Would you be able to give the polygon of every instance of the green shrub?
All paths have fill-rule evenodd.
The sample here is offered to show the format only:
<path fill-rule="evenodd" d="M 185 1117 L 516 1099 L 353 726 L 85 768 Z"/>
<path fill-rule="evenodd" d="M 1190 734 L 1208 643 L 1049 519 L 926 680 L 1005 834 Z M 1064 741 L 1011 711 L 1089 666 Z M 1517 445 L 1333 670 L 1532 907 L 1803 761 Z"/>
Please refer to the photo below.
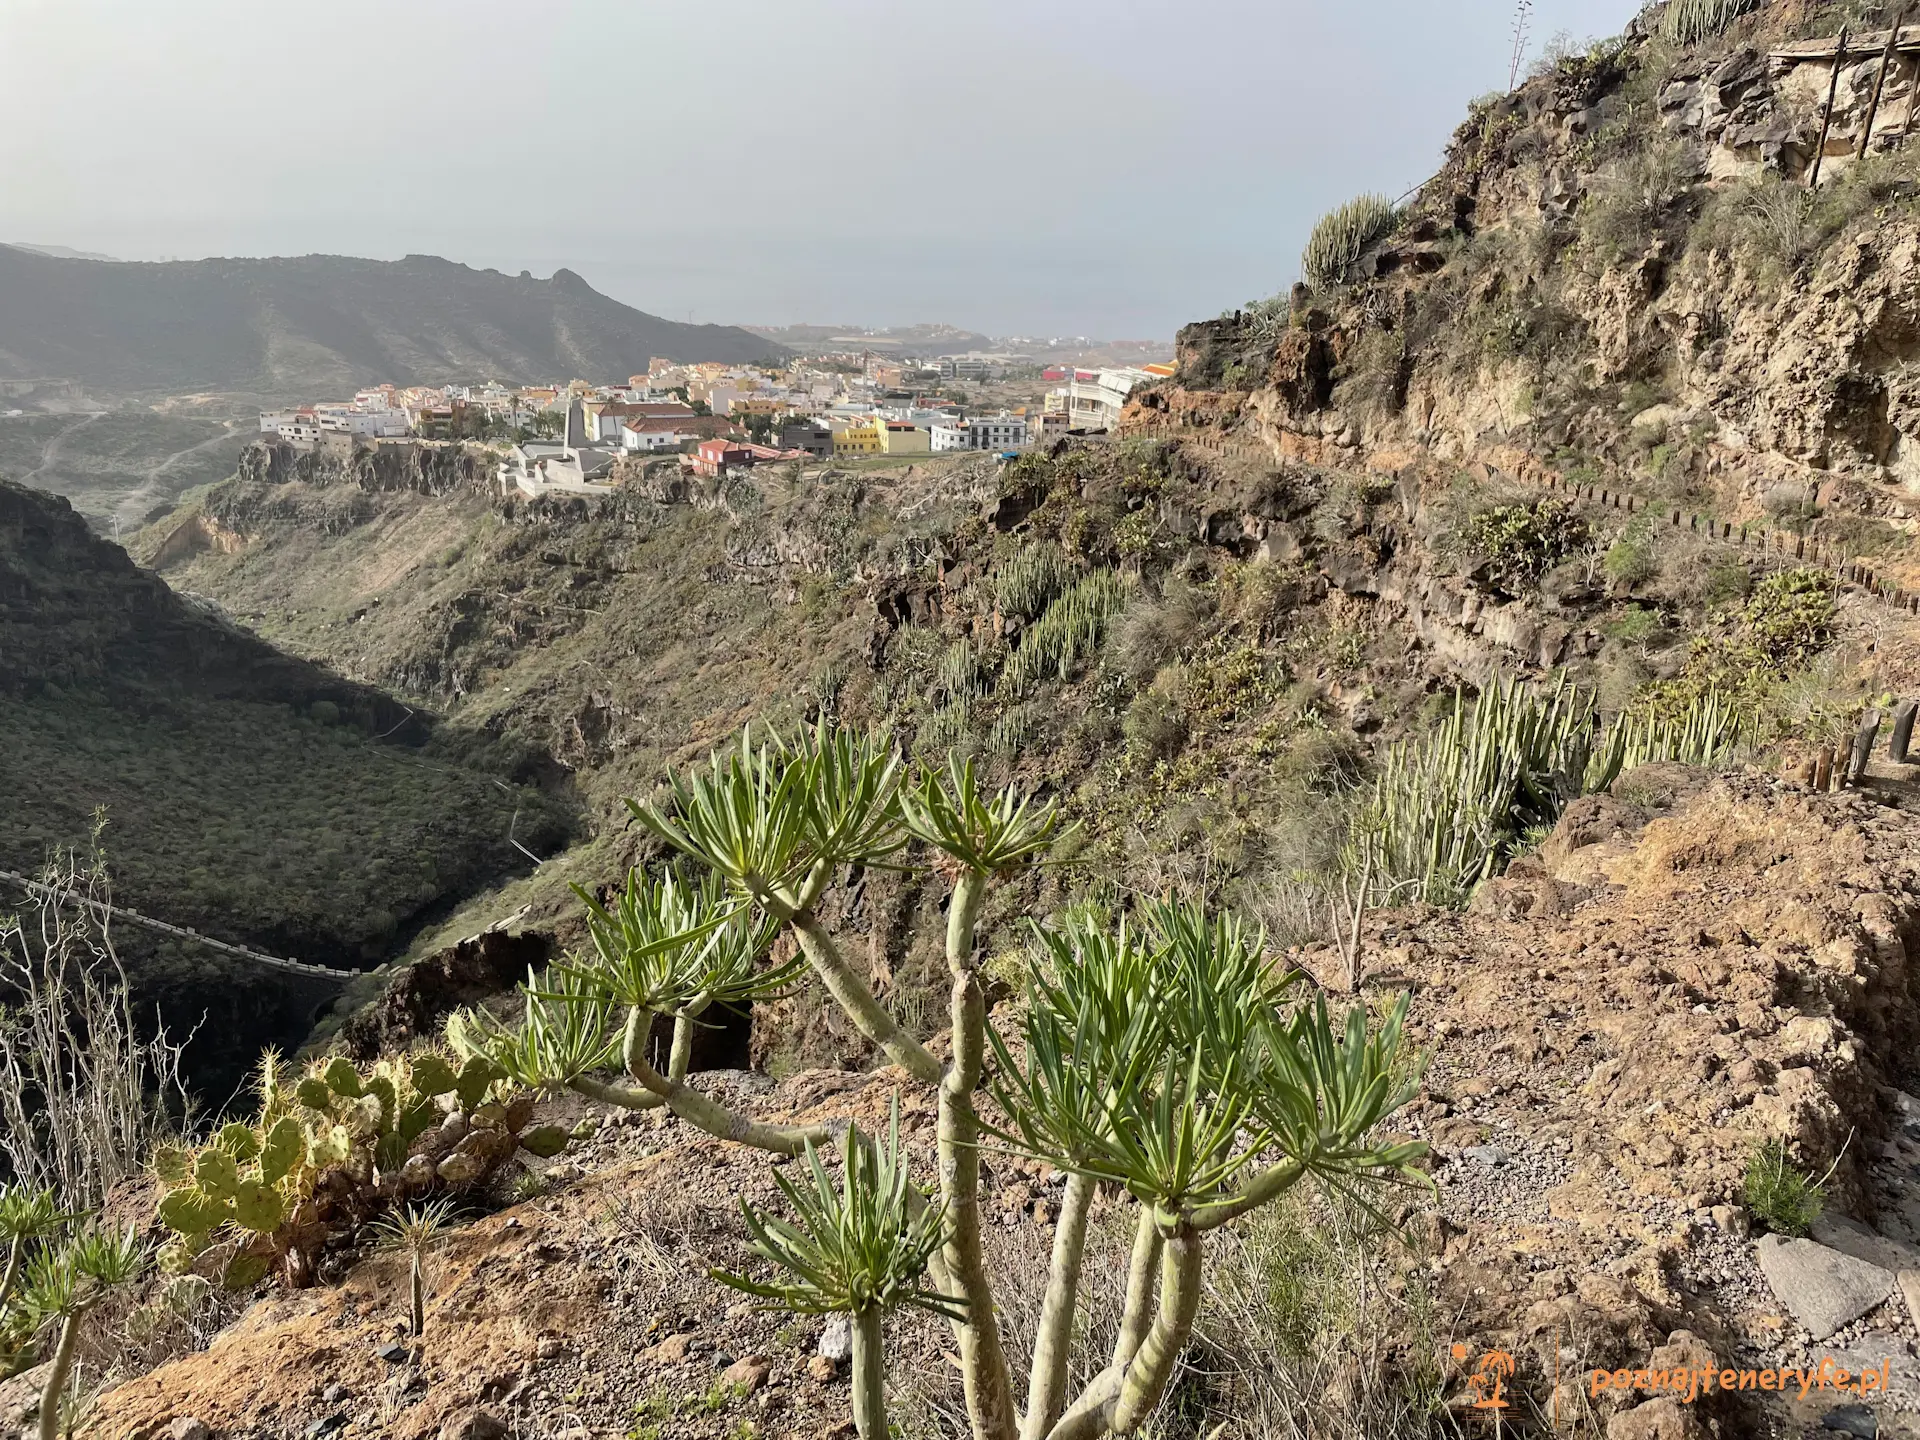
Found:
<path fill-rule="evenodd" d="M 1740 17 L 1760 8 L 1762 0 L 1671 0 L 1661 19 L 1661 35 L 1668 41 L 1679 44 L 1695 44 L 1723 33 Z"/>
<path fill-rule="evenodd" d="M 1185 712 L 1173 691 L 1181 678 L 1176 670 L 1136 697 L 1129 707 L 1122 724 L 1130 764 L 1147 767 L 1156 761 L 1171 759 L 1180 752 L 1187 737 L 1188 725 Z"/>
<path fill-rule="evenodd" d="M 1743 628 L 1764 656 L 1777 668 L 1789 670 L 1805 663 L 1831 640 L 1836 606 L 1832 581 L 1826 573 L 1806 566 L 1766 577 L 1754 589 L 1743 611 Z"/>
<path fill-rule="evenodd" d="M 1752 575 L 1745 563 L 1737 560 L 1727 560 L 1714 565 L 1708 572 L 1705 590 L 1705 599 L 1710 606 L 1745 597 L 1752 588 Z"/>
<path fill-rule="evenodd" d="M 1215 596 L 1207 589 L 1176 577 L 1169 577 L 1158 600 L 1141 593 L 1114 626 L 1110 649 L 1111 659 L 1118 669 L 1136 683 L 1150 679 L 1163 665 L 1197 648 L 1216 620 Z"/>
<path fill-rule="evenodd" d="M 1591 259 L 1604 266 L 1639 258 L 1660 233 L 1677 202 L 1690 192 L 1696 175 L 1685 149 L 1675 142 L 1659 140 L 1632 151 L 1596 175 L 1577 215 L 1583 244 Z"/>
<path fill-rule="evenodd" d="M 1340 288 L 1354 278 L 1354 269 L 1367 249 L 1390 232 L 1399 218 L 1393 202 L 1378 194 L 1364 194 L 1324 215 L 1315 225 L 1301 256 L 1302 280 L 1316 292 Z"/>
<path fill-rule="evenodd" d="M 1629 607 L 1624 613 L 1602 624 L 1602 633 L 1610 639 L 1618 640 L 1628 644 L 1641 644 L 1660 629 L 1660 613 L 1649 607 L 1636 605 Z"/>
<path fill-rule="evenodd" d="M 1464 530 L 1463 543 L 1484 563 L 1489 581 L 1508 590 L 1523 590 L 1537 583 L 1541 575 L 1584 543 L 1587 534 L 1585 523 L 1567 501 L 1551 497 L 1528 503 L 1501 505 L 1473 514 Z"/>
<path fill-rule="evenodd" d="M 1745 1173 L 1743 1188 L 1746 1204 L 1752 1215 L 1773 1232 L 1785 1236 L 1805 1236 L 1824 1209 L 1825 1185 L 1813 1181 L 1790 1165 L 1784 1143 L 1775 1138 L 1764 1142 L 1754 1150 Z"/>
<path fill-rule="evenodd" d="M 1623 588 L 1630 589 L 1652 578 L 1657 572 L 1653 549 L 1651 524 L 1644 516 L 1629 523 L 1615 539 L 1606 553 L 1603 563 L 1603 570 L 1608 579 Z"/>

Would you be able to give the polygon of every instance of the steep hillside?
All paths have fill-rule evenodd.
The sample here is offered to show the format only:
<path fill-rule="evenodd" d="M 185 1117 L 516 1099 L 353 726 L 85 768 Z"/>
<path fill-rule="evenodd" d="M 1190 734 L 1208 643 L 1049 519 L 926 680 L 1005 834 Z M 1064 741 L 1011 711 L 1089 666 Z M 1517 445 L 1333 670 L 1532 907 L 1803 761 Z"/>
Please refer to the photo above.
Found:
<path fill-rule="evenodd" d="M 346 466 L 254 466 L 133 542 L 180 586 L 210 596 L 264 637 L 564 765 L 585 801 L 589 842 L 468 910 L 424 946 L 531 906 L 526 925 L 573 933 L 579 911 L 563 882 L 603 883 L 652 853 L 622 805 L 752 722 L 789 727 L 820 714 L 890 726 L 913 754 L 973 753 L 994 778 L 1013 776 L 1061 798 L 1084 824 L 1073 866 L 1035 879 L 1020 901 L 1045 908 L 1087 887 L 1114 895 L 1196 885 L 1248 908 L 1287 940 L 1321 934 L 1351 800 L 1394 739 L 1426 730 L 1462 685 L 1567 672 L 1618 711 L 1662 679 L 1676 695 L 1711 681 L 1690 641 L 1711 633 L 1726 657 L 1750 656 L 1752 693 L 1766 702 L 1768 744 L 1801 748 L 1843 736 L 1874 694 L 1920 683 L 1914 650 L 1887 628 L 1896 611 L 1855 584 L 1818 603 L 1806 647 L 1766 648 L 1779 607 L 1796 605 L 1792 563 L 1691 533 L 1649 529 L 1636 585 L 1608 585 L 1601 562 L 1623 517 L 1597 499 L 1561 502 L 1538 560 L 1515 564 L 1496 524 L 1520 495 L 1492 476 L 1422 487 L 1194 444 L 1150 440 L 1064 447 L 1002 467 L 981 459 L 856 472 L 822 465 L 691 487 L 671 465 L 632 466 L 621 493 L 604 503 L 495 501 L 483 482 L 377 476 Z M 940 980 L 930 895 L 914 880 L 875 874 L 858 917 L 891 984 L 931 1005 Z M 756 1045 L 763 1058 L 860 1060 L 863 1048 L 804 1005 L 758 1016 Z"/>
<path fill-rule="evenodd" d="M 644 373 L 650 358 L 746 362 L 781 353 L 777 344 L 731 327 L 669 322 L 610 300 L 567 269 L 544 281 L 481 270 L 424 255 L 388 262 L 329 256 L 129 264 L 60 257 L 0 245 L 0 378 L 60 378 L 110 394 L 224 390 L 264 397 L 335 395 L 378 380 L 410 385 L 481 377 L 512 381 Z"/>
<path fill-rule="evenodd" d="M 0 481 L 0 747 L 7 756 L 0 787 L 8 822 L 0 834 L 0 869 L 33 874 L 56 848 L 86 845 L 98 808 L 120 903 L 158 919 L 277 954 L 348 969 L 368 968 L 466 895 L 531 864 L 513 840 L 539 855 L 565 840 L 571 807 L 539 786 L 551 768 L 492 743 L 450 733 L 417 707 L 277 650 L 132 564 L 121 549 L 93 535 L 63 500 Z M 232 961 L 129 929 L 120 937 L 142 957 L 137 976 L 183 1031 L 237 975 Z M 300 1037 L 317 1002 L 299 984 L 293 1011 L 260 1023 L 209 1028 L 201 1046 L 242 1072 L 265 1041 Z M 286 998 L 283 981 L 240 969 L 245 992 L 270 1011 Z M 213 1002 L 215 1014 L 229 1011 L 231 995 Z"/>
<path fill-rule="evenodd" d="M 835 871 L 816 926 L 927 1056 L 872 1045 L 811 979 L 765 999 L 692 1065 L 689 1086 L 757 1119 L 880 1124 L 895 1096 L 917 1175 L 933 1176 L 934 1090 L 960 1068 L 949 1016 L 1011 1037 L 989 1066 L 1003 1082 L 1047 1043 L 1048 976 L 1103 971 L 1091 940 L 1062 966 L 1028 924 L 1153 925 L 1148 898 L 1174 894 L 1259 921 L 1268 964 L 1378 1016 L 1405 994 L 1413 1043 L 1430 1057 L 1412 1101 L 1369 1138 L 1422 1140 L 1430 1180 L 1371 1215 L 1336 1183 L 1314 1183 L 1207 1240 L 1190 1359 L 1145 1434 L 1393 1440 L 1516 1433 L 1638 1440 L 1900 1434 L 1920 1408 L 1910 1363 L 1920 1320 L 1920 1073 L 1914 1061 L 1918 765 L 1888 750 L 1885 719 L 1920 696 L 1920 601 L 1905 455 L 1920 361 L 1912 156 L 1893 142 L 1913 81 L 1890 76 L 1865 162 L 1849 163 L 1877 83 L 1874 5 L 1687 3 L 1704 32 L 1668 40 L 1663 13 L 1475 108 L 1440 175 L 1403 213 L 1362 204 L 1310 256 L 1311 287 L 1183 332 L 1178 376 L 1135 397 L 1120 435 L 1020 456 L 780 466 L 706 483 L 669 461 L 627 462 L 605 500 L 500 497 L 478 451 L 289 463 L 265 449 L 132 541 L 133 554 L 274 646 L 445 717 L 442 727 L 563 772 L 581 804 L 577 843 L 473 899 L 414 951 L 508 920 L 530 954 L 583 937 L 576 896 L 665 857 L 625 804 L 757 724 L 792 730 L 821 717 L 885 732 L 916 768 L 963 756 L 1077 821 L 1038 866 L 999 874 L 967 939 L 956 856 L 913 844 Z M 734 1207 L 807 1170 L 698 1133 L 684 1090 L 647 1115 L 613 1111 L 593 1080 L 550 1114 L 595 1119 L 571 1152 L 522 1175 L 447 1247 L 418 1347 L 389 1346 L 406 1279 L 393 1259 L 339 1246 L 324 1289 L 267 1297 L 211 1344 L 106 1396 L 101 1433 L 204 1421 L 238 1433 L 495 1434 L 544 1426 L 631 1437 L 848 1434 L 846 1352 L 817 1324 L 727 1303 L 712 1270 L 756 1266 Z M 1068 1228 L 1065 1176 L 992 1143 L 975 1211 L 1017 1369 L 1029 1354 L 1047 1255 Z M 952 1341 L 931 1319 L 894 1313 L 890 1396 L 902 1435 L 967 1434 Z M 1105 1364 L 1134 1245 L 1128 1184 L 1093 1185 L 1076 1380 Z M 1650 1375 L 1818 1367 L 1822 1355 L 1890 1386 L 1655 1395 Z M 1857 32 L 1811 189 L 1825 90 L 1820 44 L 1845 19 Z M 415 966 L 347 1039 L 375 1035 L 441 980 L 447 964 Z M 1053 1034 L 1060 1061 L 1112 1017 L 1103 995 Z M 1111 1064 L 1064 1130 L 1100 1145 Z M 545 1080 L 580 1054 L 551 1027 L 529 1032 Z M 1323 1145 L 1334 1118 L 1313 1107 L 1280 1149 Z M 1183 997 L 1196 1034 L 1229 1010 Z"/>
<path fill-rule="evenodd" d="M 1257 444 L 1280 457 L 1393 472 L 1419 461 L 1452 468 L 1478 457 L 1530 481 L 1551 473 L 1726 522 L 1781 526 L 1855 555 L 1895 555 L 1903 577 L 1920 435 L 1919 147 L 1911 140 L 1913 35 L 1881 78 L 1881 54 L 1896 6 L 1767 4 L 1692 45 L 1667 39 L 1660 11 L 1621 38 L 1551 62 L 1513 93 L 1483 101 L 1454 137 L 1442 172 L 1391 218 L 1348 238 L 1331 276 L 1183 333 L 1181 374 L 1135 408 L 1134 432 Z M 1847 60 L 1834 75 L 1833 50 L 1842 24 L 1852 25 Z"/>

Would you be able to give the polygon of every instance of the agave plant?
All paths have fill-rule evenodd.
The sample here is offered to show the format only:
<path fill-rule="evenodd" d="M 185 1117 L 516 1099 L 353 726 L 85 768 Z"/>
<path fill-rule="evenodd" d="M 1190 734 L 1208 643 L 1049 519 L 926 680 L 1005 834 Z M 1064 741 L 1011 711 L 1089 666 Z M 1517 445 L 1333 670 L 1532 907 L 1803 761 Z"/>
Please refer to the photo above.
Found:
<path fill-rule="evenodd" d="M 1205 1236 L 1310 1177 L 1351 1190 L 1412 1178 L 1422 1146 L 1381 1144 L 1375 1132 L 1411 1094 L 1401 1035 L 1404 1002 L 1373 1032 L 1361 1010 L 1336 1027 L 1323 1005 L 1294 1002 L 1289 979 L 1271 971 L 1260 934 L 1232 919 L 1168 900 L 1113 923 L 1094 910 L 1035 932 L 1036 967 L 1022 1047 L 1008 1046 L 988 1028 L 977 932 L 991 886 L 1041 859 L 1066 830 L 1058 811 L 1010 788 L 985 793 L 971 764 L 952 759 L 910 782 L 887 740 L 825 725 L 794 742 L 751 735 L 696 774 L 671 780 L 662 803 L 633 806 L 641 822 L 725 888 L 632 884 L 632 912 L 589 910 L 596 948 L 528 986 L 526 1018 L 517 1029 L 465 1022 L 458 1037 L 525 1084 L 564 1084 L 612 1104 L 664 1108 L 709 1134 L 807 1160 L 801 1181 L 780 1183 L 790 1220 L 747 1209 L 757 1250 L 785 1273 L 777 1282 L 736 1280 L 772 1302 L 801 1310 L 844 1309 L 856 1317 L 857 1421 L 866 1440 L 887 1434 L 877 1324 L 888 1304 L 915 1304 L 946 1316 L 954 1331 L 970 1430 L 977 1440 L 1061 1440 L 1137 1432 L 1165 1390 L 1194 1321 Z M 894 1122 L 879 1145 L 826 1125 L 773 1124 L 729 1109 L 677 1073 L 659 1074 L 641 1045 L 610 1041 L 621 1022 L 629 1040 L 660 1014 L 682 1018 L 704 990 L 791 984 L 787 971 L 763 962 L 762 930 L 728 961 L 716 934 L 748 923 L 792 931 L 804 962 L 867 1039 L 936 1100 L 939 1196 L 929 1203 L 912 1184 Z M 946 954 L 952 982 L 946 1057 L 937 1056 L 881 1003 L 820 918 L 819 905 L 844 865 L 926 864 L 948 879 Z M 991 1142 L 1047 1159 L 1069 1175 L 1022 1405 L 981 1247 L 981 1149 Z M 1088 1218 L 1101 1180 L 1135 1206 L 1135 1254 L 1124 1283 L 1122 1337 L 1106 1370 L 1069 1400 L 1067 1352 L 1077 1316 Z M 987 1128 L 978 1109 L 992 1053 L 998 1062 L 991 1088 L 1006 1118 Z M 606 1081 L 588 1072 L 617 1055 L 626 1078 Z M 837 1137 L 842 1163 L 837 1182 L 820 1157 Z"/>
<path fill-rule="evenodd" d="M 1301 257 L 1301 277 L 1314 291 L 1331 291 L 1353 280 L 1355 269 L 1367 249 L 1391 231 L 1399 216 L 1392 202 L 1378 194 L 1363 194 L 1323 216 L 1314 226 Z"/>
<path fill-rule="evenodd" d="M 901 1143 L 896 1095 L 884 1143 L 872 1144 L 850 1126 L 841 1139 L 841 1179 L 836 1186 L 813 1144 L 806 1147 L 807 1176 L 798 1184 L 776 1171 L 775 1180 L 795 1218 L 792 1222 L 770 1215 L 743 1198 L 740 1206 L 756 1252 L 789 1277 L 770 1283 L 726 1271 L 712 1272 L 722 1282 L 798 1314 L 847 1313 L 851 1320 L 854 1413 L 860 1435 L 885 1435 L 884 1376 L 881 1323 L 888 1309 L 915 1306 L 952 1320 L 964 1320 L 965 1302 L 921 1283 L 931 1257 L 943 1244 L 942 1217 L 912 1185 Z"/>

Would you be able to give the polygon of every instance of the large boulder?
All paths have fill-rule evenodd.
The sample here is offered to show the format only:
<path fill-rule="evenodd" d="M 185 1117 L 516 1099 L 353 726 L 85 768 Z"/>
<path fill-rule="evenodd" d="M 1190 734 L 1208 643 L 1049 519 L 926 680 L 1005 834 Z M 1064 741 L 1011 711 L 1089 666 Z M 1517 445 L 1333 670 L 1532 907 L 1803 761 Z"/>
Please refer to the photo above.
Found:
<path fill-rule="evenodd" d="M 1896 1278 L 1892 1271 L 1808 1239 L 1789 1239 L 1769 1233 L 1758 1244 L 1758 1263 L 1775 1295 L 1817 1342 L 1881 1304 L 1893 1291 Z"/>

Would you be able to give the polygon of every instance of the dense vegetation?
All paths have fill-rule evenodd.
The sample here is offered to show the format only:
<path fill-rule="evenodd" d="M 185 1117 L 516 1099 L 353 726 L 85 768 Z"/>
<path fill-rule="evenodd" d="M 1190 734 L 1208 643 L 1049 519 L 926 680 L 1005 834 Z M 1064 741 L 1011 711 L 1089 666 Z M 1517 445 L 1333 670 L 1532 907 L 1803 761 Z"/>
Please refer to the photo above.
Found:
<path fill-rule="evenodd" d="M 524 861 L 508 834 L 539 855 L 550 850 L 565 834 L 565 815 L 536 791 L 501 785 L 435 751 L 378 743 L 322 700 L 303 713 L 285 705 L 210 700 L 189 694 L 149 696 L 136 708 L 95 692 L 49 687 L 30 700 L 0 696 L 0 743 L 10 757 L 8 795 L 11 820 L 0 854 L 6 868 L 30 873 L 51 849 L 83 840 L 96 807 L 104 807 L 120 893 L 127 904 L 210 934 L 321 963 L 353 967 L 378 959 L 452 895 L 466 894 Z"/>

